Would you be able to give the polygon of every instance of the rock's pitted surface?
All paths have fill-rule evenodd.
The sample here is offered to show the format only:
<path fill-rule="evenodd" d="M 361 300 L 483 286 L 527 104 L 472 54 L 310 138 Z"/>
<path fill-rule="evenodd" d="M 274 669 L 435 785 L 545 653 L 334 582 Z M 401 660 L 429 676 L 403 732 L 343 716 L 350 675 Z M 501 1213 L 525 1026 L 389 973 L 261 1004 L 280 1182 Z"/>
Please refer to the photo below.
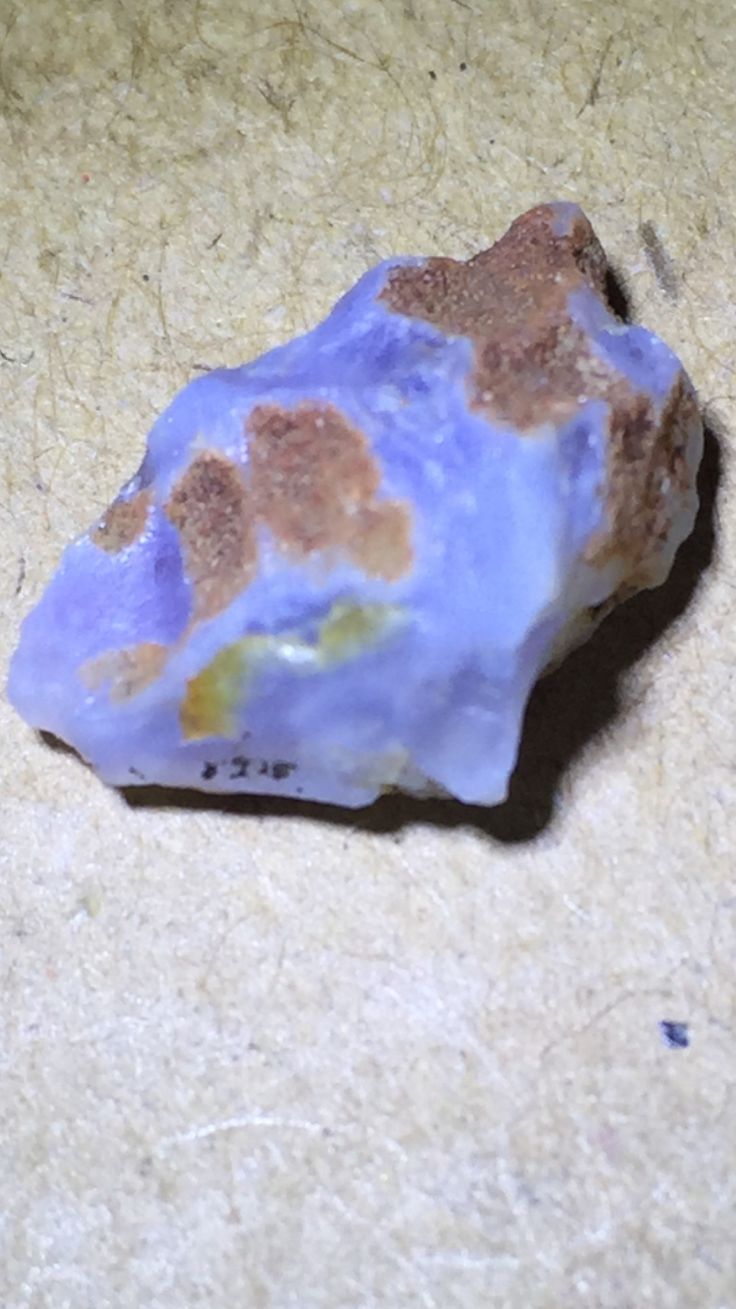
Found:
<path fill-rule="evenodd" d="M 464 801 L 495 805 L 504 798 L 515 761 L 526 701 L 535 679 L 620 599 L 663 580 L 696 515 L 695 477 L 702 447 L 701 425 L 690 384 L 672 351 L 642 327 L 624 325 L 612 314 L 605 296 L 606 258 L 586 218 L 574 204 L 549 204 L 521 216 L 497 244 L 464 264 L 450 259 L 392 258 L 365 275 L 315 330 L 239 369 L 214 371 L 186 386 L 152 428 L 143 465 L 96 525 L 69 548 L 40 603 L 26 620 L 10 676 L 10 698 L 26 719 L 71 743 L 112 784 L 145 783 L 298 796 L 353 806 L 369 803 L 385 788 L 448 792 Z"/>

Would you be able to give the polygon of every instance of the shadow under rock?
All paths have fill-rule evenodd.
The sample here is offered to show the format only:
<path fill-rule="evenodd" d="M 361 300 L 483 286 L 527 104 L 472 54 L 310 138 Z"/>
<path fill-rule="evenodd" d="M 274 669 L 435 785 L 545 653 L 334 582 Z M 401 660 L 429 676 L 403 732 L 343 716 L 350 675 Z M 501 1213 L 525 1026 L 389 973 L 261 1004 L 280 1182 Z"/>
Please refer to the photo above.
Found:
<path fill-rule="evenodd" d="M 531 841 L 546 828 L 554 816 L 559 785 L 566 770 L 590 740 L 612 723 L 620 710 L 619 679 L 686 609 L 712 557 L 715 537 L 715 509 L 722 465 L 716 419 L 706 419 L 704 454 L 698 477 L 700 505 L 693 533 L 680 548 L 668 580 L 656 590 L 641 593 L 613 612 L 585 645 L 569 656 L 555 672 L 541 679 L 530 698 L 518 760 L 506 802 L 492 809 L 465 805 L 453 800 L 422 800 L 402 795 L 385 796 L 365 810 L 346 810 L 314 803 L 250 796 L 224 796 L 154 787 L 126 788 L 122 793 L 133 807 L 177 808 L 256 816 L 287 816 L 324 822 L 351 830 L 388 835 L 415 823 L 449 829 L 471 826 L 502 844 Z"/>
<path fill-rule="evenodd" d="M 609 264 L 606 271 L 605 280 L 605 292 L 609 306 L 621 321 L 628 324 L 632 322 L 631 303 L 631 297 L 623 273 Z"/>

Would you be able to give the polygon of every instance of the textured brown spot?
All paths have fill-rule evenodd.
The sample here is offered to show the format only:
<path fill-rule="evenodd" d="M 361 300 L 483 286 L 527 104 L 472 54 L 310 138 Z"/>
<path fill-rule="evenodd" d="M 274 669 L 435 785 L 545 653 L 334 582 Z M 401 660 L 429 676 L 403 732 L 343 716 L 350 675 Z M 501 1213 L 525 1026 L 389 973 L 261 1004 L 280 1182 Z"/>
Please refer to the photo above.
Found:
<path fill-rule="evenodd" d="M 409 505 L 398 500 L 379 500 L 375 497 L 380 485 L 380 472 L 364 434 L 356 428 L 332 405 L 303 404 L 289 411 L 274 405 L 258 406 L 249 417 L 249 486 L 253 512 L 257 520 L 266 524 L 282 548 L 298 558 L 319 551 L 340 551 L 371 575 L 394 581 L 408 570 L 412 562 Z"/>
<path fill-rule="evenodd" d="M 610 527 L 589 547 L 588 560 L 601 565 L 616 555 L 624 558 L 633 574 L 646 577 L 647 559 L 654 559 L 669 530 L 672 507 L 688 493 L 692 475 L 685 458 L 688 436 L 699 419 L 690 385 L 682 372 L 661 415 L 646 394 L 635 391 L 607 361 L 595 353 L 585 333 L 570 319 L 570 294 L 588 289 L 605 299 L 607 264 L 605 254 L 585 216 L 579 211 L 564 233 L 552 206 L 540 206 L 521 216 L 492 248 L 463 263 L 448 259 L 431 259 L 421 265 L 394 270 L 381 297 L 392 311 L 431 322 L 446 334 L 469 337 L 475 351 L 469 404 L 489 417 L 525 431 L 571 419 L 585 400 L 602 399 L 610 406 L 608 482 L 604 488 Z"/>
<path fill-rule="evenodd" d="M 625 383 L 620 383 L 611 398 L 612 406 L 609 422 L 609 459 L 607 504 L 609 523 L 607 531 L 591 544 L 586 555 L 587 562 L 602 566 L 617 555 L 627 561 L 627 578 L 633 588 L 647 583 L 650 566 L 670 532 L 673 512 L 691 490 L 692 475 L 687 463 L 686 452 L 693 426 L 700 421 L 693 392 L 684 374 L 680 372 L 661 413 L 656 415 L 647 397 L 629 391 Z"/>
<path fill-rule="evenodd" d="M 448 259 L 429 259 L 424 265 L 395 269 L 381 297 L 394 312 L 426 320 L 448 334 L 466 336 L 473 342 L 475 355 L 470 405 L 524 430 L 548 421 L 557 422 L 576 410 L 579 394 L 604 395 L 612 377 L 609 368 L 590 351 L 585 334 L 570 321 L 568 303 L 569 293 L 586 288 L 604 294 L 607 265 L 605 255 L 587 219 L 580 212 L 564 235 L 558 235 L 554 208 L 542 205 L 519 218 L 494 246 L 464 263 Z"/>
<path fill-rule="evenodd" d="M 152 498 L 149 490 L 139 492 L 128 500 L 118 499 L 109 506 L 99 523 L 90 533 L 90 538 L 94 544 L 111 554 L 116 554 L 133 544 L 142 534 L 145 528 Z"/>
<path fill-rule="evenodd" d="M 408 570 L 412 562 L 411 521 L 407 506 L 397 501 L 386 501 L 369 505 L 358 512 L 355 524 L 355 538 L 359 545 L 357 561 L 368 575 L 394 581 Z"/>
<path fill-rule="evenodd" d="M 228 605 L 252 579 L 256 564 L 256 546 L 246 488 L 238 468 L 231 460 L 218 452 L 206 451 L 197 455 L 172 492 L 164 511 L 178 531 L 184 555 L 186 572 L 194 591 L 194 621 L 212 618 Z"/>
<path fill-rule="evenodd" d="M 82 679 L 91 690 L 99 690 L 110 683 L 110 699 L 116 704 L 134 697 L 156 680 L 165 666 L 169 653 L 168 647 L 151 642 L 106 653 L 84 664 L 81 670 Z"/>

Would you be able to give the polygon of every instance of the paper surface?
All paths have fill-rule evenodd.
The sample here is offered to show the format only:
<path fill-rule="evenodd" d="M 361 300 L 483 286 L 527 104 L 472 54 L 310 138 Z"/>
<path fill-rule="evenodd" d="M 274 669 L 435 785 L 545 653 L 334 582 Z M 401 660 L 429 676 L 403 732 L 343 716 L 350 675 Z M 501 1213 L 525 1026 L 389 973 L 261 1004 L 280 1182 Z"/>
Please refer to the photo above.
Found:
<path fill-rule="evenodd" d="M 0 1303 L 7 1309 L 455 1307 L 730 1309 L 736 1304 L 734 1221 L 736 1147 L 734 589 L 734 273 L 736 19 L 728 1 L 555 5 L 545 0 L 385 0 L 163 3 L 6 0 L 0 12 L 2 490 L 0 494 L 0 619 L 3 665 L 63 546 L 99 513 L 140 460 L 147 428 L 177 388 L 204 367 L 238 363 L 314 323 L 370 263 L 398 252 L 465 256 L 488 245 L 530 204 L 557 197 L 582 203 L 622 277 L 635 319 L 663 335 L 689 367 L 709 419 L 702 515 L 667 587 L 626 605 L 535 694 L 510 802 L 493 812 L 391 799 L 359 815 L 303 806 L 120 794 L 104 788 L 75 757 L 41 742 L 0 702 L 0 964 Z M 660 1022 L 687 1023 L 688 1047 L 667 1045 Z"/>

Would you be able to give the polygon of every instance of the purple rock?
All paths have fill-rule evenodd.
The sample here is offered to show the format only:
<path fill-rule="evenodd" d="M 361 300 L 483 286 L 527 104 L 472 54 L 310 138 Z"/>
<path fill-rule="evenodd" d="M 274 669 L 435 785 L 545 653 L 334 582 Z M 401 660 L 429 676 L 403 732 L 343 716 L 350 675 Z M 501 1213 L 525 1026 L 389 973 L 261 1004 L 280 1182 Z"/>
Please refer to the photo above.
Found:
<path fill-rule="evenodd" d="M 113 785 L 145 783 L 298 796 L 350 806 L 366 805 L 385 789 L 449 793 L 464 801 L 492 805 L 505 799 L 529 692 L 541 672 L 579 642 L 617 601 L 662 581 L 694 521 L 702 429 L 691 386 L 673 352 L 646 329 L 622 324 L 607 306 L 605 256 L 585 216 L 575 205 L 550 203 L 521 216 L 497 244 L 466 263 L 436 258 L 392 258 L 366 274 L 313 331 L 238 369 L 215 371 L 187 385 L 153 426 L 141 468 L 91 530 L 68 548 L 42 599 L 25 622 L 11 669 L 9 697 L 27 721 L 68 741 Z"/>

